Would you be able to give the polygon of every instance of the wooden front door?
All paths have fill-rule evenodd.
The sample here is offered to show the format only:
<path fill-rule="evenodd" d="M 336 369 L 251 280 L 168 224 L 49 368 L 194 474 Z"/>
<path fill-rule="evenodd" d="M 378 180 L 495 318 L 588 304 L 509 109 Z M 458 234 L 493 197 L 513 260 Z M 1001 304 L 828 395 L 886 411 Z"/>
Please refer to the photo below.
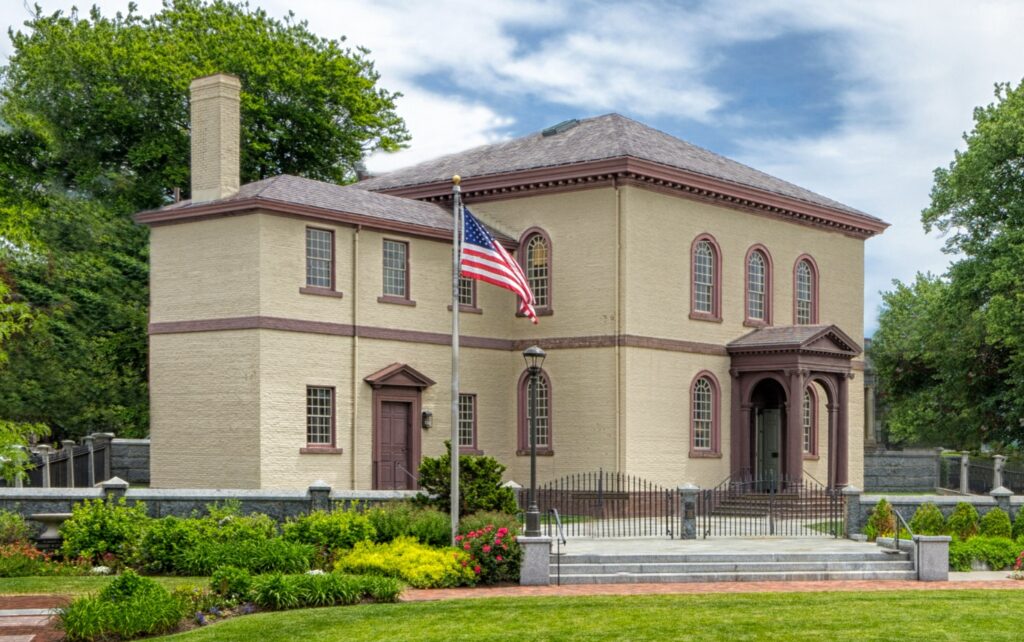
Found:
<path fill-rule="evenodd" d="M 378 431 L 378 459 L 375 466 L 376 470 L 375 488 L 387 490 L 415 489 L 414 465 L 411 459 L 411 408 L 412 404 L 408 402 L 382 401 Z"/>

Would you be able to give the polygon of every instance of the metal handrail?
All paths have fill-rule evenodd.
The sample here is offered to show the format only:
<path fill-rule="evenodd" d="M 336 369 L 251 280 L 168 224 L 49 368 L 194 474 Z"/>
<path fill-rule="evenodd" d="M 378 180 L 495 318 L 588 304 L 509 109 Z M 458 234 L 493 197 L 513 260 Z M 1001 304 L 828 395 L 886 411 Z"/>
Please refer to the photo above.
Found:
<path fill-rule="evenodd" d="M 900 550 L 899 546 L 901 527 L 905 528 L 909 535 L 912 543 L 915 536 L 909 525 L 895 507 L 890 505 L 892 512 L 896 516 L 898 521 L 894 541 L 895 550 L 898 552 Z M 919 548 L 915 543 L 914 548 L 914 555 L 915 557 L 914 568 L 916 572 L 920 573 L 920 559 Z"/>
<path fill-rule="evenodd" d="M 550 508 L 547 512 L 549 516 L 553 516 L 555 521 L 558 536 L 556 538 L 556 585 L 560 586 L 560 546 L 568 543 L 567 542 L 557 508 Z M 548 534 L 551 535 L 551 524 L 549 518 L 548 523 Z"/>

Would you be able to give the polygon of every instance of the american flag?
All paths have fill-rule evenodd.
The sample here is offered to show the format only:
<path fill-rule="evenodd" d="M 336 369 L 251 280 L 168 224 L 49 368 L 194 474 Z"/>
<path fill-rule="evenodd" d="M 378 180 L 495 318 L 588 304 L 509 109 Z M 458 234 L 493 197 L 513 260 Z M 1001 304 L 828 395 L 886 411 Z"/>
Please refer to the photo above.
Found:
<path fill-rule="evenodd" d="M 493 238 L 467 208 L 463 208 L 463 241 L 460 258 L 460 270 L 463 277 L 477 279 L 510 290 L 518 295 L 520 302 L 520 311 L 531 319 L 532 323 L 537 324 L 538 320 L 533 306 L 534 298 L 525 275 L 516 260 L 497 242 Z"/>

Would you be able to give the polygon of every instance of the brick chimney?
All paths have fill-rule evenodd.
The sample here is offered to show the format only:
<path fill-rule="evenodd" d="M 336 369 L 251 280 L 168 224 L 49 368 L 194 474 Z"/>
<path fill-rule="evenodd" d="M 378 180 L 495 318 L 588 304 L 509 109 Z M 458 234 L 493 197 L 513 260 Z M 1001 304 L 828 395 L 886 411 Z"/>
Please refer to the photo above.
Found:
<path fill-rule="evenodd" d="M 191 196 L 193 204 L 230 197 L 239 191 L 240 179 L 240 98 L 241 82 L 237 77 L 223 73 L 194 79 L 190 85 L 191 101 Z"/>

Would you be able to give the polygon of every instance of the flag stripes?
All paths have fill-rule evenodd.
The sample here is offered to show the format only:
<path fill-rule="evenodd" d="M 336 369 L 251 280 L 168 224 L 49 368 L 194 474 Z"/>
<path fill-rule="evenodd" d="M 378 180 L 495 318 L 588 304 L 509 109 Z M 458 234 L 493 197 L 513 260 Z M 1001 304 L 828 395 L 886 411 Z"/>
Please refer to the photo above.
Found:
<path fill-rule="evenodd" d="M 527 279 L 517 261 L 496 241 L 467 209 L 463 207 L 463 241 L 460 257 L 460 274 L 465 277 L 479 280 L 513 291 L 520 298 L 520 311 L 531 319 L 532 323 L 538 323 L 533 304 L 534 298 Z"/>

